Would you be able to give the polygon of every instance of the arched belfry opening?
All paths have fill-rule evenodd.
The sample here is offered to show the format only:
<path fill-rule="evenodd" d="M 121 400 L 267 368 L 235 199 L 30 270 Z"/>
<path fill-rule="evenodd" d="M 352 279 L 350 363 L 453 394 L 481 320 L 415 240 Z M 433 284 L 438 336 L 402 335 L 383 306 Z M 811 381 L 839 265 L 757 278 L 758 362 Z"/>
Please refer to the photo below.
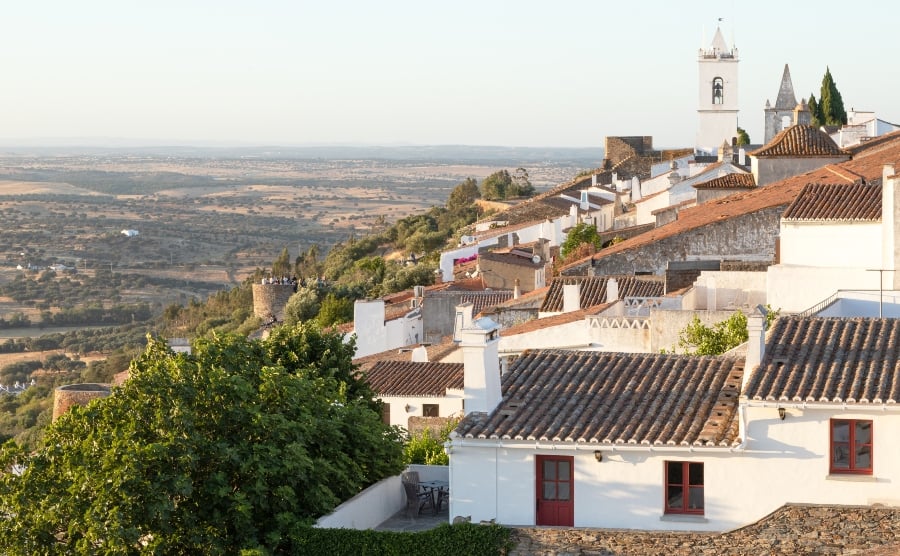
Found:
<path fill-rule="evenodd" d="M 720 77 L 716 77 L 713 79 L 712 90 L 712 103 L 715 105 L 720 105 L 724 103 L 724 80 Z"/>

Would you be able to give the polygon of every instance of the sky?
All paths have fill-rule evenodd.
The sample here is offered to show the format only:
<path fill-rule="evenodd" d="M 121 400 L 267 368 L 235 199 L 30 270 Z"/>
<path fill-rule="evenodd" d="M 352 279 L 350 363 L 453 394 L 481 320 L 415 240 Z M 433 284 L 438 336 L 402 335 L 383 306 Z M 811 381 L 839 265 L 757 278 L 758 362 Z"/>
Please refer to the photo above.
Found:
<path fill-rule="evenodd" d="M 697 51 L 710 43 L 717 24 L 739 51 L 739 122 L 755 143 L 762 142 L 764 102 L 775 101 L 785 62 L 789 65 L 798 99 L 818 92 L 826 67 L 830 67 L 847 109 L 870 110 L 884 120 L 900 123 L 896 28 L 900 7 L 882 0 L 830 1 L 641 0 L 627 3 L 596 0 L 539 1 L 459 0 L 453 2 L 409 1 L 276 0 L 32 1 L 5 1 L 0 36 L 0 144 L 23 142 L 53 145 L 93 138 L 174 145 L 482 145 L 579 147 L 601 146 L 606 135 L 653 135 L 655 148 L 693 147 L 697 129 Z"/>

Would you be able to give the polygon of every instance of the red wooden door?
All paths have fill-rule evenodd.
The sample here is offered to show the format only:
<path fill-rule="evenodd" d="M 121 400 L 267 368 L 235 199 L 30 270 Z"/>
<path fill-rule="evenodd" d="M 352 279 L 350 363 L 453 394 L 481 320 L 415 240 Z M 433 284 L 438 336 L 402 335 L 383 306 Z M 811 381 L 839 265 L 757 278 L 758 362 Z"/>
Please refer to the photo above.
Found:
<path fill-rule="evenodd" d="M 574 526 L 574 485 L 573 474 L 574 458 L 570 456 L 537 456 L 536 463 L 537 525 L 552 526 Z"/>

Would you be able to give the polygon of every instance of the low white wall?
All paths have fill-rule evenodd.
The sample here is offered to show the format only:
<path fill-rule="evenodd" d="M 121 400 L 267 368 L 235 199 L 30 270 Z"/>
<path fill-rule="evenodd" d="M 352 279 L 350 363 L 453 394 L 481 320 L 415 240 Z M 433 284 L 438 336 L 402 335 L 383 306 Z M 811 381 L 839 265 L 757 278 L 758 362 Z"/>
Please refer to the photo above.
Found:
<path fill-rule="evenodd" d="M 754 308 L 759 304 L 765 305 L 767 301 L 767 272 L 737 271 L 702 271 L 691 290 L 691 305 L 684 308 L 689 309 L 704 310 L 708 309 L 721 310 L 737 307 Z"/>
<path fill-rule="evenodd" d="M 315 527 L 324 528 L 342 528 L 362 530 L 374 528 L 403 509 L 406 502 L 400 476 L 393 476 L 385 479 L 369 487 L 349 500 L 341 504 L 330 514 L 321 518 L 316 522 Z"/>
<path fill-rule="evenodd" d="M 315 527 L 322 528 L 342 528 L 362 530 L 374 528 L 404 509 L 406 504 L 405 494 L 401 481 L 401 475 L 387 478 L 369 487 L 349 500 L 340 505 L 330 514 L 321 518 L 316 522 Z M 449 466 L 423 465 L 411 465 L 406 469 L 419 472 L 420 481 L 442 480 L 449 481 Z"/>

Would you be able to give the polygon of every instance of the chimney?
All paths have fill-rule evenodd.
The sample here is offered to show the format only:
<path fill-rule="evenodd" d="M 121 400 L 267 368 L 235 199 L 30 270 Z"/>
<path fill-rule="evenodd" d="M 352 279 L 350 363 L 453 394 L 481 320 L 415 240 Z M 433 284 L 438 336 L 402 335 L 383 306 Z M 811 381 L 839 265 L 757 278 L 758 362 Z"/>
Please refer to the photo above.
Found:
<path fill-rule="evenodd" d="M 519 278 L 516 278 L 514 282 L 513 297 L 513 299 L 519 299 L 521 294 L 520 286 L 520 282 Z"/>
<path fill-rule="evenodd" d="M 742 392 L 754 369 L 759 366 L 764 356 L 765 350 L 765 310 L 761 305 L 748 316 L 748 335 L 749 337 L 743 377 Z"/>
<path fill-rule="evenodd" d="M 411 352 L 411 362 L 428 362 L 429 360 L 427 352 L 427 348 L 421 345 L 414 348 Z"/>
<path fill-rule="evenodd" d="M 743 147 L 739 149 L 739 164 L 742 166 L 746 166 L 747 162 L 746 161 L 746 151 Z"/>
<path fill-rule="evenodd" d="M 462 338 L 462 331 L 472 325 L 473 315 L 473 310 L 474 306 L 470 301 L 456 306 L 453 340 L 455 342 L 460 342 Z"/>
<path fill-rule="evenodd" d="M 606 282 L 606 303 L 613 303 L 619 300 L 619 289 L 617 280 L 613 278 L 609 278 Z"/>
<path fill-rule="evenodd" d="M 567 313 L 570 312 L 580 310 L 580 284 L 575 283 L 573 284 L 563 284 L 563 312 Z"/>
<path fill-rule="evenodd" d="M 893 289 L 897 289 L 898 279 L 897 271 L 900 266 L 900 247 L 897 240 L 897 235 L 900 231 L 900 179 L 895 172 L 895 167 L 892 163 L 883 165 L 882 180 L 882 268 L 891 270 L 894 278 L 887 283 L 893 284 Z"/>
<path fill-rule="evenodd" d="M 596 173 L 592 173 L 591 179 L 592 177 L 591 183 L 592 187 L 596 187 L 598 185 L 597 182 L 597 177 L 598 177 Z"/>
<path fill-rule="evenodd" d="M 464 371 L 464 411 L 466 415 L 475 412 L 489 413 L 495 409 L 501 400 L 500 369 L 498 348 L 500 326 L 489 318 L 480 318 L 461 331 Z"/>

